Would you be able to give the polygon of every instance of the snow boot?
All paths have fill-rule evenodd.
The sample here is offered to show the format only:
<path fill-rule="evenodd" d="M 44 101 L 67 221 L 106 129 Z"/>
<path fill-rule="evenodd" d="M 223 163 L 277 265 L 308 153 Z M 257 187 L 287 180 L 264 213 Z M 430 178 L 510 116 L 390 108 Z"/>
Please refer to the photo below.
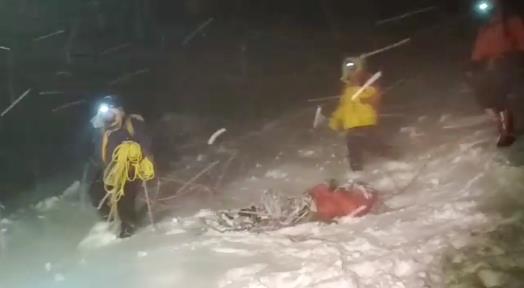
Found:
<path fill-rule="evenodd" d="M 364 170 L 363 157 L 363 151 L 359 148 L 361 147 L 353 145 L 351 148 L 348 144 L 348 153 L 347 158 L 350 168 L 351 171 L 355 172 L 359 172 Z"/>
<path fill-rule="evenodd" d="M 135 232 L 136 228 L 134 225 L 127 223 L 122 222 L 121 225 L 121 230 L 119 236 L 119 238 L 128 238 L 132 236 Z"/>
<path fill-rule="evenodd" d="M 350 167 L 350 170 L 354 172 L 358 172 L 363 171 L 364 167 L 363 162 L 362 155 L 360 151 L 357 153 L 356 153 L 352 151 L 348 154 L 347 159 L 348 163 Z"/>
<path fill-rule="evenodd" d="M 497 147 L 508 147 L 512 145 L 516 140 L 514 133 L 513 115 L 510 111 L 506 109 L 506 110 L 499 112 L 497 116 L 497 122 L 499 133 L 499 137 L 497 143 Z"/>
<path fill-rule="evenodd" d="M 355 161 L 349 160 L 350 164 L 351 171 L 355 172 L 359 172 L 364 170 L 363 165 L 361 161 Z"/>

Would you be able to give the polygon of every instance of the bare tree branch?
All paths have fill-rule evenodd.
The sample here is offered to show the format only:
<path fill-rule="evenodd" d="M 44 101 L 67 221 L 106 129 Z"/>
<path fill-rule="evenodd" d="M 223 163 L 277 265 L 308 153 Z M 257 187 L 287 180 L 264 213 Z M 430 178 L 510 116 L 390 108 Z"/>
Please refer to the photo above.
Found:
<path fill-rule="evenodd" d="M 141 74 L 144 74 L 149 72 L 149 70 L 150 69 L 146 68 L 144 69 L 143 69 L 133 72 L 123 75 L 116 79 L 110 82 L 109 83 L 110 86 L 113 86 L 119 83 L 124 82 L 132 78 Z"/>
<path fill-rule="evenodd" d="M 58 35 L 65 33 L 65 30 L 59 30 L 52 33 L 41 36 L 33 39 L 33 41 L 37 42 L 38 41 L 44 40 Z"/>
<path fill-rule="evenodd" d="M 213 22 L 214 18 L 210 18 L 205 22 L 203 23 L 194 30 L 194 31 L 184 38 L 182 45 L 185 46 L 200 32 Z"/>
<path fill-rule="evenodd" d="M 435 6 L 431 6 L 429 7 L 428 7 L 412 11 L 396 16 L 378 21 L 377 23 L 376 21 L 376 25 L 381 25 L 392 22 L 404 19 L 413 16 L 423 13 L 426 13 L 437 9 L 437 7 Z"/>
<path fill-rule="evenodd" d="M 31 89 L 28 89 L 18 98 L 14 101 L 0 114 L 0 118 L 4 117 L 9 111 L 13 108 L 22 100 L 31 92 Z"/>

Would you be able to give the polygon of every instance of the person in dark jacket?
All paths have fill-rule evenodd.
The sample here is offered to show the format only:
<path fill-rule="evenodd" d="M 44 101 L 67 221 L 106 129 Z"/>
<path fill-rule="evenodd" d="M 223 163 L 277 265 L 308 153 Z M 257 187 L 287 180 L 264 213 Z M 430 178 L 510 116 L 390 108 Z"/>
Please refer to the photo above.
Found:
<path fill-rule="evenodd" d="M 524 73 L 524 22 L 515 3 L 509 0 L 503 0 L 489 1 L 485 0 L 477 3 L 477 10 L 483 16 L 484 22 L 479 29 L 471 57 L 471 70 L 469 74 L 478 102 L 495 121 L 499 132 L 497 147 L 509 147 L 515 142 L 514 119 L 516 111 L 512 109 L 516 100 L 522 98 Z"/>
<path fill-rule="evenodd" d="M 136 114 L 126 114 L 117 96 L 108 96 L 103 98 L 99 105 L 98 113 L 91 121 L 92 125 L 97 131 L 95 138 L 95 155 L 92 160 L 96 170 L 94 179 L 89 190 L 89 195 L 94 206 L 99 208 L 100 214 L 106 219 L 110 213 L 110 207 L 104 182 L 104 172 L 106 168 L 112 160 L 113 153 L 118 146 L 127 141 L 132 141 L 139 144 L 145 158 L 152 159 L 151 150 L 151 139 L 147 133 L 144 118 Z M 132 235 L 137 226 L 138 220 L 138 215 L 135 205 L 135 201 L 138 194 L 142 188 L 142 183 L 139 178 L 132 181 L 127 181 L 124 188 L 125 192 L 122 197 L 118 202 L 117 210 L 121 223 L 120 237 L 128 237 Z"/>

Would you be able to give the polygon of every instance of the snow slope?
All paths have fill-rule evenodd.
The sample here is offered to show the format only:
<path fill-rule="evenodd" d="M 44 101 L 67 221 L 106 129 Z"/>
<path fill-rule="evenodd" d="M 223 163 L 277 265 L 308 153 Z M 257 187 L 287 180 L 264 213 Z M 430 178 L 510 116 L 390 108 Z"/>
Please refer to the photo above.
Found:
<path fill-rule="evenodd" d="M 307 287 L 389 288 L 396 287 L 444 287 L 446 279 L 443 267 L 443 258 L 450 249 L 460 249 L 472 241 L 472 232 L 482 232 L 497 224 L 501 217 L 480 209 L 480 204 L 508 178 L 504 158 L 492 146 L 493 132 L 481 117 L 462 117 L 434 115 L 418 115 L 409 127 L 399 128 L 395 138 L 387 139 L 397 147 L 406 147 L 398 160 L 371 158 L 366 173 L 347 173 L 343 140 L 317 132 L 307 131 L 306 123 L 310 123 L 311 112 L 268 132 L 279 134 L 278 130 L 291 131 L 290 126 L 302 125 L 302 134 L 294 134 L 279 147 L 274 159 L 254 166 L 249 176 L 228 185 L 224 193 L 206 201 L 190 196 L 179 199 L 172 218 L 162 221 L 155 231 L 149 226 L 130 239 L 118 240 L 107 225 L 96 223 L 94 210 L 66 197 L 53 198 L 0 221 L 0 287 L 156 287 L 272 287 L 292 288 Z M 266 189 L 293 195 L 301 193 L 315 184 L 332 177 L 367 181 L 381 191 L 384 204 L 383 213 L 358 219 L 340 219 L 338 224 L 309 223 L 276 231 L 257 234 L 245 232 L 218 233 L 204 225 L 204 219 L 211 219 L 214 213 L 208 208 L 241 207 L 256 201 Z"/>

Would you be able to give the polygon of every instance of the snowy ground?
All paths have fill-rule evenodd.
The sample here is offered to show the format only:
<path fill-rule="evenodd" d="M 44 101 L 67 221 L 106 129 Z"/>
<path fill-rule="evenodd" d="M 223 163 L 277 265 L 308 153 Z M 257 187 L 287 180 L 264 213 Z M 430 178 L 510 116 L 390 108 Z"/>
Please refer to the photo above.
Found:
<path fill-rule="evenodd" d="M 229 184 L 223 194 L 204 198 L 187 196 L 180 199 L 174 209 L 174 216 L 161 222 L 155 232 L 148 226 L 131 239 L 117 240 L 104 224 L 95 224 L 96 218 L 94 210 L 66 197 L 50 199 L 0 221 L 0 287 L 207 287 L 280 287 L 287 288 L 310 287 L 386 288 L 399 287 L 445 287 L 450 279 L 446 272 L 446 258 L 450 251 L 457 251 L 472 244 L 476 235 L 491 231 L 502 221 L 503 215 L 486 208 L 485 203 L 496 193 L 521 189 L 523 184 L 521 169 L 506 165 L 504 155 L 493 147 L 493 131 L 485 119 L 480 115 L 466 116 L 442 115 L 438 113 L 414 115 L 408 120 L 409 126 L 397 127 L 388 140 L 397 147 L 404 147 L 398 160 L 371 158 L 365 174 L 347 173 L 343 140 L 328 133 L 308 131 L 314 112 L 297 114 L 295 118 L 266 127 L 267 138 L 283 140 L 278 135 L 287 135 L 286 141 L 273 141 L 277 151 L 273 160 L 253 165 L 250 176 Z M 267 188 L 290 195 L 299 194 L 316 184 L 332 177 L 365 180 L 382 192 L 386 212 L 359 219 L 340 219 L 338 224 L 309 223 L 276 231 L 257 234 L 242 232 L 220 233 L 207 229 L 201 218 L 211 217 L 213 209 L 242 206 L 256 201 Z M 476 276 L 478 267 L 469 274 Z"/>

